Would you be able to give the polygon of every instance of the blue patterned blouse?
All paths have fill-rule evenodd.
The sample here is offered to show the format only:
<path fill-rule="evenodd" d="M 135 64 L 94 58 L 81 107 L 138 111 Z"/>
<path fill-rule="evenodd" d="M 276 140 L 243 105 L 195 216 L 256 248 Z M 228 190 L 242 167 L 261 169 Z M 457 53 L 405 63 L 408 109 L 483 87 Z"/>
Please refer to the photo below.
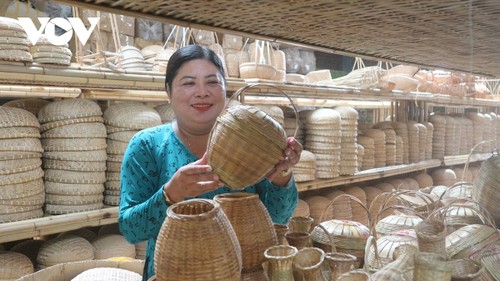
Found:
<path fill-rule="evenodd" d="M 163 222 L 166 217 L 166 210 L 168 206 L 164 199 L 161 188 L 174 174 L 179 168 L 197 160 L 197 157 L 193 155 L 177 136 L 170 123 L 146 129 L 139 132 L 131 139 L 123 159 L 121 171 L 121 191 L 118 222 L 121 232 L 129 242 L 135 244 L 147 240 L 146 260 L 143 281 L 154 275 L 154 262 L 153 262 L 156 239 Z M 242 192 L 257 193 L 270 214 L 273 222 L 283 224 L 288 222 L 296 207 L 298 199 L 298 193 L 293 178 L 286 187 L 276 186 L 266 179 L 252 186 L 245 188 Z M 203 194 L 197 198 L 213 198 L 216 194 L 235 192 L 224 186 L 214 191 Z"/>

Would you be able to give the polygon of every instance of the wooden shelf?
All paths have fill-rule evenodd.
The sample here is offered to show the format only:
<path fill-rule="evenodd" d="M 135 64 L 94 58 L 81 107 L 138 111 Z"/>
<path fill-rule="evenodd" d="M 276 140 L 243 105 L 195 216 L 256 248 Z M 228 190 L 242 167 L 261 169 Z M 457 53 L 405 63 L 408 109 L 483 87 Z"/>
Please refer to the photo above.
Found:
<path fill-rule="evenodd" d="M 37 236 L 55 234 L 76 229 L 83 227 L 92 227 L 116 223 L 118 216 L 118 207 L 108 207 L 99 210 L 61 215 L 53 215 L 35 219 L 0 224 L 0 243 L 32 238 Z"/>
<path fill-rule="evenodd" d="M 469 156 L 469 155 L 460 155 L 458 156 L 446 156 L 444 157 L 442 165 L 445 166 L 461 165 L 467 163 Z M 487 160 L 488 159 L 492 156 L 492 153 L 481 153 L 479 154 L 474 154 L 470 155 L 470 156 L 469 163 Z"/>
<path fill-rule="evenodd" d="M 21 240 L 43 235 L 47 235 L 59 233 L 76 229 L 83 227 L 90 227 L 116 223 L 118 216 L 118 207 L 108 207 L 103 209 L 93 211 L 62 215 L 56 215 L 35 219 L 0 224 L 0 243 Z M 297 187 L 300 192 L 315 190 L 378 179 L 394 176 L 417 171 L 445 166 L 464 164 L 467 162 L 468 155 L 462 155 L 458 156 L 447 156 L 443 159 L 435 159 L 423 161 L 418 163 L 398 165 L 361 171 L 354 175 L 350 176 L 343 176 L 331 179 L 317 180 L 297 183 Z M 469 162 L 483 161 L 491 157 L 491 153 L 472 154 Z"/>
<path fill-rule="evenodd" d="M 421 170 L 447 166 L 460 165 L 467 163 L 469 155 L 461 155 L 457 156 L 445 156 L 443 160 L 437 159 L 422 161 L 418 163 L 398 165 L 360 171 L 354 175 L 350 176 L 342 176 L 331 179 L 317 180 L 297 183 L 297 185 L 299 192 L 326 188 L 362 182 L 389 177 Z M 481 154 L 472 154 L 469 160 L 469 163 L 483 161 L 491 157 L 492 153 L 483 153 Z"/>
<path fill-rule="evenodd" d="M 84 98 L 95 99 L 117 100 L 164 101 L 166 96 L 164 92 L 164 73 L 149 71 L 115 71 L 105 68 L 93 68 L 74 65 L 68 66 L 52 66 L 36 64 L 21 65 L 17 64 L 0 64 L 0 83 L 13 89 L 1 89 L 0 97 L 74 97 L 78 95 L 77 91 L 81 91 Z M 417 92 L 405 92 L 397 91 L 385 92 L 378 90 L 368 90 L 355 88 L 288 82 L 281 82 L 257 79 L 248 79 L 228 78 L 228 92 L 233 92 L 249 84 L 260 83 L 265 83 L 276 86 L 289 95 L 297 106 L 321 106 L 328 107 L 340 105 L 347 105 L 360 108 L 370 107 L 375 108 L 389 107 L 391 101 L 421 101 L 436 105 L 442 105 L 494 107 L 500 106 L 500 100 L 477 99 Z M 282 93 L 273 88 L 258 87 L 250 89 L 244 94 L 254 103 L 271 103 L 279 105 L 288 105 L 289 101 Z M 35 89 L 45 89 L 46 92 L 27 89 L 19 90 L 20 85 L 30 85 Z M 66 92 L 58 91 L 54 89 L 66 89 Z"/>
<path fill-rule="evenodd" d="M 326 188 L 361 182 L 383 178 L 426 169 L 438 167 L 442 165 L 442 161 L 438 159 L 433 159 L 431 160 L 422 161 L 418 163 L 397 165 L 360 171 L 354 175 L 350 176 L 341 176 L 336 178 L 303 182 L 297 183 L 297 187 L 300 192 L 311 190 L 316 190 Z"/>

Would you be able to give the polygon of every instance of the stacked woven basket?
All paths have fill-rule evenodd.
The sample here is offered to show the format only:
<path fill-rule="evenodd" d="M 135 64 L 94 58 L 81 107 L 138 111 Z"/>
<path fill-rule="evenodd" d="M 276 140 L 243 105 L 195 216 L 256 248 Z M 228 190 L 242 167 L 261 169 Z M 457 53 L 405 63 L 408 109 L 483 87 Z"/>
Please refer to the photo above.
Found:
<path fill-rule="evenodd" d="M 0 61 L 19 62 L 23 63 L 26 62 L 32 62 L 33 58 L 29 50 L 29 42 L 27 34 L 17 20 L 5 17 L 0 17 L 0 48 L 3 52 L 0 52 Z"/>
<path fill-rule="evenodd" d="M 320 108 L 309 113 L 306 118 L 306 132 L 305 149 L 314 153 L 316 157 L 317 169 L 317 177 L 323 179 L 336 177 L 340 175 L 341 145 L 342 140 L 341 125 L 341 117 L 337 110 L 326 108 Z"/>
<path fill-rule="evenodd" d="M 38 117 L 41 124 L 41 139 L 44 151 L 43 156 L 44 177 L 46 193 L 45 203 L 45 213 L 50 214 L 62 214 L 94 210 L 103 208 L 103 195 L 106 165 L 106 131 L 103 123 L 101 107 L 93 101 L 80 99 L 65 99 L 47 104 L 40 111 Z"/>
<path fill-rule="evenodd" d="M 68 44 L 57 46 L 52 44 L 45 36 L 41 36 L 38 41 L 35 45 L 30 46 L 30 51 L 33 58 L 33 62 L 41 64 L 66 65 L 67 66 L 71 64 L 72 53 L 70 49 Z"/>
<path fill-rule="evenodd" d="M 342 163 L 340 166 L 340 175 L 352 175 L 358 172 L 358 153 L 357 144 L 358 128 L 357 130 L 358 122 L 358 112 L 354 108 L 346 106 L 338 106 L 333 109 L 340 113 L 341 119 L 341 155 Z"/>
<path fill-rule="evenodd" d="M 139 131 L 143 129 L 156 126 L 162 123 L 161 118 L 156 110 L 141 103 L 131 102 L 124 102 L 110 105 L 104 112 L 103 116 L 105 127 L 107 131 L 107 136 L 106 140 L 107 146 L 106 174 L 105 176 L 106 180 L 104 194 L 104 202 L 109 205 L 118 205 L 120 196 L 120 173 L 122 161 L 130 139 Z"/>
<path fill-rule="evenodd" d="M 42 208 L 45 201 L 44 185 L 42 180 L 43 174 L 41 157 L 43 150 L 40 140 L 40 135 L 39 131 L 40 125 L 35 115 L 26 110 L 12 107 L 2 107 L 0 109 L 0 207 L 0 222 L 8 222 L 41 217 L 43 214 Z"/>

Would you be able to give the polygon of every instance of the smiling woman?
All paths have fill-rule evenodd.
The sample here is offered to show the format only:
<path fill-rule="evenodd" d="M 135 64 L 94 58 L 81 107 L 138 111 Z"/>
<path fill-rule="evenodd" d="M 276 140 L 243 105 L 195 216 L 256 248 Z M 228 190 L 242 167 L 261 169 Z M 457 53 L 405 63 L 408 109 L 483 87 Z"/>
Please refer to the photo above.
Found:
<path fill-rule="evenodd" d="M 168 62 L 165 79 L 165 86 L 176 118 L 172 122 L 140 131 L 130 141 L 124 156 L 121 173 L 121 198 L 118 222 L 122 233 L 130 243 L 138 243 L 147 240 L 144 281 L 154 275 L 154 255 L 157 238 L 161 227 L 167 216 L 166 209 L 175 203 L 194 198 L 212 199 L 217 195 L 236 191 L 224 185 L 220 177 L 208 163 L 207 146 L 210 133 L 217 119 L 226 105 L 226 83 L 222 61 L 214 52 L 207 48 L 196 45 L 189 45 L 176 51 Z M 298 195 L 292 174 L 280 173 L 298 163 L 303 148 L 295 138 L 286 138 L 282 161 L 277 163 L 267 177 L 252 185 L 246 187 L 238 192 L 257 193 L 274 223 L 286 224 L 296 208 Z"/>

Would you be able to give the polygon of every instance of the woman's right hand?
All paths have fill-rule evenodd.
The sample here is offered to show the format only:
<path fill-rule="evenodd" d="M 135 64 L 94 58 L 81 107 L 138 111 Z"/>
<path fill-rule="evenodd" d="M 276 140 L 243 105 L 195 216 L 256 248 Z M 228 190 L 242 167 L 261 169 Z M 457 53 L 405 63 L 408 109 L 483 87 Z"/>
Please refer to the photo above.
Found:
<path fill-rule="evenodd" d="M 163 187 L 164 191 L 173 202 L 178 202 L 182 201 L 186 198 L 190 198 L 195 197 L 204 193 L 212 191 L 224 185 L 216 174 L 212 173 L 212 168 L 208 165 L 207 154 L 205 153 L 202 158 L 194 162 L 180 168 L 173 176 Z"/>

